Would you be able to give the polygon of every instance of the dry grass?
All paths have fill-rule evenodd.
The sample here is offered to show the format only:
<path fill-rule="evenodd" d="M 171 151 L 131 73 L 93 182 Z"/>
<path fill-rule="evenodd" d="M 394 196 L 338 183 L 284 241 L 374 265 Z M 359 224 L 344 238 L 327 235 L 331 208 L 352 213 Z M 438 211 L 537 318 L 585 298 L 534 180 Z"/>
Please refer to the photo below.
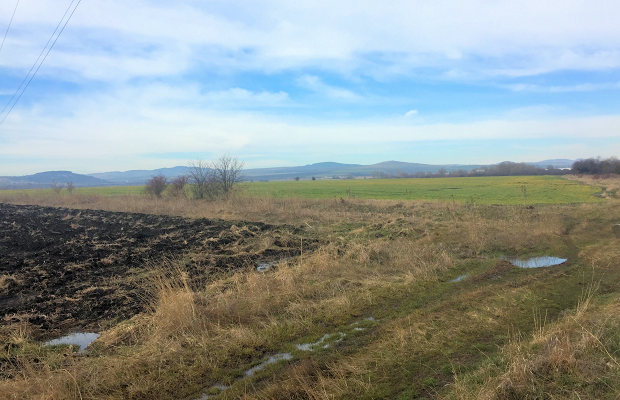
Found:
<path fill-rule="evenodd" d="M 58 365 L 31 361 L 18 365 L 19 376 L 0 382 L 0 393 L 12 393 L 13 398 L 30 398 L 46 393 L 57 393 L 52 398 L 108 397 L 113 398 L 169 398 L 181 375 L 184 386 L 190 390 L 208 386 L 209 380 L 217 379 L 219 370 L 233 370 L 246 368 L 264 353 L 277 351 L 282 345 L 327 329 L 349 323 L 376 300 L 376 291 L 387 285 L 405 285 L 413 281 L 431 280 L 453 264 L 452 256 L 443 246 L 417 245 L 404 240 L 374 242 L 367 246 L 354 244 L 344 248 L 327 246 L 295 263 L 281 266 L 267 274 L 240 272 L 207 285 L 203 291 L 191 291 L 182 270 L 174 276 L 163 274 L 156 281 L 157 295 L 152 312 L 136 317 L 130 324 L 122 324 L 104 334 L 98 344 L 99 358 L 93 359 L 71 356 Z M 229 380 L 236 376 L 230 374 L 222 378 Z"/>
<path fill-rule="evenodd" d="M 39 199 L 12 197 L 10 202 L 201 217 L 282 222 L 301 225 L 325 239 L 323 246 L 295 260 L 286 261 L 267 273 L 245 271 L 217 277 L 199 291 L 190 289 L 181 263 L 169 260 L 155 280 L 151 310 L 102 333 L 87 357 L 65 349 L 47 349 L 29 339 L 28 326 L 8 326 L 0 337 L 8 345 L 1 365 L 0 398 L 83 399 L 105 398 L 109 399 L 194 398 L 215 383 L 233 384 L 223 397 L 324 399 L 417 396 L 459 398 L 545 398 L 565 398 L 574 391 L 584 399 L 592 393 L 615 393 L 610 388 L 587 391 L 564 379 L 568 377 L 590 388 L 601 374 L 608 385 L 617 375 L 618 301 L 595 304 L 588 295 L 577 310 L 546 324 L 531 318 L 531 306 L 543 306 L 548 296 L 565 308 L 571 292 L 560 292 L 564 284 L 580 285 L 579 272 L 560 274 L 548 273 L 512 275 L 502 264 L 492 266 L 498 255 L 565 251 L 565 241 L 579 241 L 578 264 L 597 276 L 617 271 L 620 247 L 610 233 L 597 230 L 608 225 L 618 207 L 615 203 L 568 206 L 523 207 L 378 200 L 320 200 L 241 198 L 207 202 L 136 197 L 75 196 Z M 333 353 L 297 354 L 294 364 L 282 370 L 274 367 L 275 373 L 242 379 L 244 371 L 272 353 L 294 350 L 293 344 L 316 339 L 326 333 L 350 329 L 350 324 L 372 314 L 381 316 L 381 322 L 350 338 Z M 467 268 L 473 279 L 459 286 L 444 282 Z M 505 345 L 502 339 L 514 325 L 528 334 Z M 457 364 L 478 368 L 474 373 L 460 374 Z M 500 360 L 479 368 L 481 360 L 497 356 Z"/>
<path fill-rule="evenodd" d="M 598 281 L 592 280 L 584 289 L 576 307 L 556 321 L 549 323 L 540 315 L 535 315 L 534 322 L 535 329 L 526 337 L 517 336 L 501 349 L 499 360 L 492 360 L 479 369 L 472 373 L 457 377 L 447 398 L 464 399 L 616 399 L 620 397 L 620 299 L 618 291 L 609 296 L 598 296 Z M 586 257 L 594 270 L 602 271 L 604 276 L 618 269 L 619 248 L 597 245 L 588 249 Z M 611 252 L 607 257 L 601 256 Z"/>
<path fill-rule="evenodd" d="M 600 197 L 609 199 L 612 198 L 618 198 L 620 195 L 620 175 L 614 174 L 607 174 L 605 175 L 571 175 L 565 176 L 569 179 L 578 181 L 588 185 L 601 187 L 602 189 Z"/>

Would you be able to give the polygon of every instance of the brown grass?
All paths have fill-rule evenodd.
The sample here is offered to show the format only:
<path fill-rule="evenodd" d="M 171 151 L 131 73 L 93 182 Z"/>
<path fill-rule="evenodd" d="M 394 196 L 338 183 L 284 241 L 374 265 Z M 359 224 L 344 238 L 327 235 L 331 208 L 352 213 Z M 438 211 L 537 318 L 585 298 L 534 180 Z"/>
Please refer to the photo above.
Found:
<path fill-rule="evenodd" d="M 201 217 L 282 222 L 303 226 L 325 239 L 326 244 L 294 260 L 285 261 L 266 274 L 247 271 L 216 277 L 201 290 L 190 289 L 181 262 L 171 261 L 155 278 L 151 310 L 105 331 L 86 357 L 69 350 L 46 349 L 29 338 L 28 326 L 8 326 L 0 334 L 3 343 L 9 344 L 1 366 L 0 398 L 78 399 L 83 398 L 194 398 L 214 383 L 233 384 L 223 397 L 321 399 L 391 396 L 410 387 L 412 396 L 459 398 L 537 398 L 542 392 L 563 399 L 574 391 L 584 398 L 593 393 L 606 393 L 604 389 L 589 391 L 563 381 L 567 376 L 586 385 L 594 385 L 598 373 L 608 385 L 617 375 L 617 352 L 614 332 L 618 332 L 618 302 L 594 303 L 588 295 L 577 310 L 544 325 L 541 318 L 523 322 L 517 304 L 536 305 L 555 292 L 556 273 L 509 275 L 510 269 L 500 265 L 489 271 L 498 255 L 566 251 L 566 241 L 579 241 L 579 264 L 600 274 L 617 269 L 619 242 L 603 229 L 618 209 L 616 203 L 528 208 L 513 206 L 476 206 L 444 203 L 355 200 L 321 200 L 238 198 L 208 202 L 127 196 L 122 198 L 72 195 L 69 199 L 13 197 L 12 202 Z M 372 314 L 383 316 L 380 323 L 351 338 L 333 353 L 299 356 L 288 368 L 241 381 L 243 372 L 270 354 L 291 350 L 294 343 L 314 340 L 325 333 L 345 330 L 350 324 Z M 437 372 L 455 359 L 477 370 L 469 375 Z M 500 339 L 514 323 L 526 328 L 529 336 L 506 344 Z M 465 269 L 480 276 L 461 287 L 443 282 Z M 488 353 L 495 353 L 502 360 L 477 368 Z M 488 349 L 470 353 L 486 340 L 493 345 Z"/>

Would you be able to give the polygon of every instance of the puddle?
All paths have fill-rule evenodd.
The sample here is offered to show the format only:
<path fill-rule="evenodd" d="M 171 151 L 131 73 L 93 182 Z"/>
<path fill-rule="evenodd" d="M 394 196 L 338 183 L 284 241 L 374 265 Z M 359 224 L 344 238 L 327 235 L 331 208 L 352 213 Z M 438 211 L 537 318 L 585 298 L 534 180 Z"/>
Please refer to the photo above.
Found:
<path fill-rule="evenodd" d="M 48 346 L 65 344 L 68 345 L 76 345 L 79 347 L 79 351 L 82 352 L 95 340 L 100 336 L 98 333 L 92 333 L 78 332 L 56 339 L 51 340 L 44 343 L 44 345 Z"/>
<path fill-rule="evenodd" d="M 555 257 L 544 256 L 542 257 L 536 257 L 525 260 L 515 259 L 508 259 L 509 262 L 518 267 L 523 268 L 537 268 L 553 266 L 562 264 L 567 261 L 567 259 Z"/>
<path fill-rule="evenodd" d="M 467 276 L 468 275 L 464 274 L 462 275 L 461 275 L 449 281 L 450 282 L 452 283 L 459 282 L 466 278 Z"/>
<path fill-rule="evenodd" d="M 296 347 L 298 350 L 305 351 L 313 351 L 320 346 L 325 349 L 330 347 L 331 344 L 341 342 L 346 335 L 341 332 L 333 334 L 324 334 L 321 338 L 314 342 L 309 343 L 297 344 Z M 325 342 L 329 339 L 338 335 L 338 338 L 331 342 Z"/>
<path fill-rule="evenodd" d="M 331 336 L 330 334 L 326 334 L 323 336 L 315 342 L 299 344 L 296 345 L 297 349 L 303 351 L 313 351 L 315 347 L 320 345 Z"/>
<path fill-rule="evenodd" d="M 283 360 L 290 360 L 294 357 L 289 353 L 279 353 L 269 357 L 266 361 L 265 361 L 245 371 L 245 376 L 248 377 L 253 375 L 257 372 L 262 370 L 269 365 L 277 362 Z"/>
<path fill-rule="evenodd" d="M 264 272 L 268 271 L 280 263 L 290 260 L 290 257 L 286 257 L 281 259 L 272 261 L 258 262 L 256 267 L 255 269 L 260 272 Z"/>
<path fill-rule="evenodd" d="M 256 269 L 259 272 L 265 272 L 269 270 L 275 265 L 277 264 L 277 261 L 272 261 L 274 262 L 262 262 L 257 264 Z"/>

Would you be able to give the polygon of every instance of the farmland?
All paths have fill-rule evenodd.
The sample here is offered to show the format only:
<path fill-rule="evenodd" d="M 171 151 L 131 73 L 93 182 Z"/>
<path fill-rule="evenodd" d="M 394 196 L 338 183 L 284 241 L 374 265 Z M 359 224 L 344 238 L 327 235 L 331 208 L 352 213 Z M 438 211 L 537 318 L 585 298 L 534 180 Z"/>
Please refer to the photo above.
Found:
<path fill-rule="evenodd" d="M 547 177 L 369 181 L 320 181 L 249 183 L 232 197 L 210 201 L 131 194 L 21 192 L 1 193 L 3 270 L 0 285 L 4 293 L 0 337 L 5 349 L 0 358 L 0 394 L 7 398 L 178 399 L 337 399 L 416 398 L 461 399 L 551 398 L 616 399 L 620 393 L 620 231 L 620 203 L 611 188 L 617 187 L 618 179 L 581 182 Z M 75 346 L 45 346 L 41 340 L 76 330 L 92 330 L 102 335 L 82 354 Z M 551 267 L 526 269 L 515 266 L 508 261 L 539 256 L 562 257 L 567 262 Z M 23 292 L 24 307 L 5 305 Z M 324 195 L 294 194 L 319 187 Z M 261 261 L 275 261 L 265 271 L 255 268 Z M 469 196 L 450 196 L 457 186 Z M 290 186 L 291 195 L 275 192 Z M 427 196 L 408 201 L 403 195 Z"/>
<path fill-rule="evenodd" d="M 407 179 L 367 179 L 271 182 L 257 182 L 245 184 L 243 188 L 249 195 L 278 197 L 329 198 L 337 197 L 346 198 L 377 199 L 426 200 L 437 200 L 467 202 L 475 202 L 487 204 L 506 204 L 567 203 L 592 202 L 598 200 L 594 196 L 600 189 L 558 177 L 546 176 L 531 176 L 527 177 L 481 177 L 459 178 Z"/>
<path fill-rule="evenodd" d="M 526 176 L 522 177 L 478 177 L 456 178 L 408 179 L 375 179 L 276 181 L 266 182 L 245 182 L 239 185 L 237 195 L 244 197 L 327 199 L 334 198 L 359 199 L 432 200 L 493 204 L 557 204 L 595 202 L 599 200 L 595 195 L 602 190 L 594 181 L 592 185 L 586 185 L 576 181 L 554 176 Z M 74 194 L 85 196 L 137 196 L 145 194 L 143 186 L 117 186 L 107 187 L 78 188 L 74 190 Z M 35 198 L 41 198 L 59 196 L 50 189 L 34 189 L 30 190 L 12 190 L 0 191 L 0 198 L 14 196 L 29 196 Z M 68 196 L 65 190 L 59 195 Z"/>

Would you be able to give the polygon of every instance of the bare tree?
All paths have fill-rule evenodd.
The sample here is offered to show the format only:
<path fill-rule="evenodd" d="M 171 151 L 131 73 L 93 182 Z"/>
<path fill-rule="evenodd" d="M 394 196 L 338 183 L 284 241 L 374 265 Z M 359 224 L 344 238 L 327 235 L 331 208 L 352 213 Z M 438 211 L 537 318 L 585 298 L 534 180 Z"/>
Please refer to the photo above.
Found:
<path fill-rule="evenodd" d="M 145 188 L 146 192 L 157 197 L 161 197 L 161 195 L 167 186 L 167 181 L 166 177 L 162 175 L 158 175 L 153 177 L 147 181 Z"/>
<path fill-rule="evenodd" d="M 243 168 L 243 162 L 239 161 L 236 157 L 232 157 L 228 155 L 224 155 L 217 160 L 213 162 L 211 166 L 214 172 L 216 180 L 220 186 L 223 194 L 226 195 L 230 192 L 236 183 L 240 182 L 241 178 L 241 172 Z"/>
<path fill-rule="evenodd" d="M 189 177 L 185 175 L 182 175 L 177 177 L 170 182 L 170 194 L 174 197 L 184 197 L 185 195 L 185 187 L 189 181 Z"/>
<path fill-rule="evenodd" d="M 236 183 L 241 180 L 241 171 L 244 164 L 236 158 L 226 155 L 211 163 L 199 160 L 190 164 L 189 180 L 192 185 L 193 196 L 200 199 L 205 198 L 213 199 L 221 195 L 228 195 Z"/>
<path fill-rule="evenodd" d="M 72 193 L 75 187 L 73 183 L 70 181 L 66 183 L 66 188 L 69 193 Z"/>
<path fill-rule="evenodd" d="M 214 172 L 208 163 L 198 159 L 197 161 L 190 163 L 189 180 L 192 186 L 191 187 L 193 197 L 198 199 L 209 198 L 214 198 L 217 194 L 217 187 Z"/>

